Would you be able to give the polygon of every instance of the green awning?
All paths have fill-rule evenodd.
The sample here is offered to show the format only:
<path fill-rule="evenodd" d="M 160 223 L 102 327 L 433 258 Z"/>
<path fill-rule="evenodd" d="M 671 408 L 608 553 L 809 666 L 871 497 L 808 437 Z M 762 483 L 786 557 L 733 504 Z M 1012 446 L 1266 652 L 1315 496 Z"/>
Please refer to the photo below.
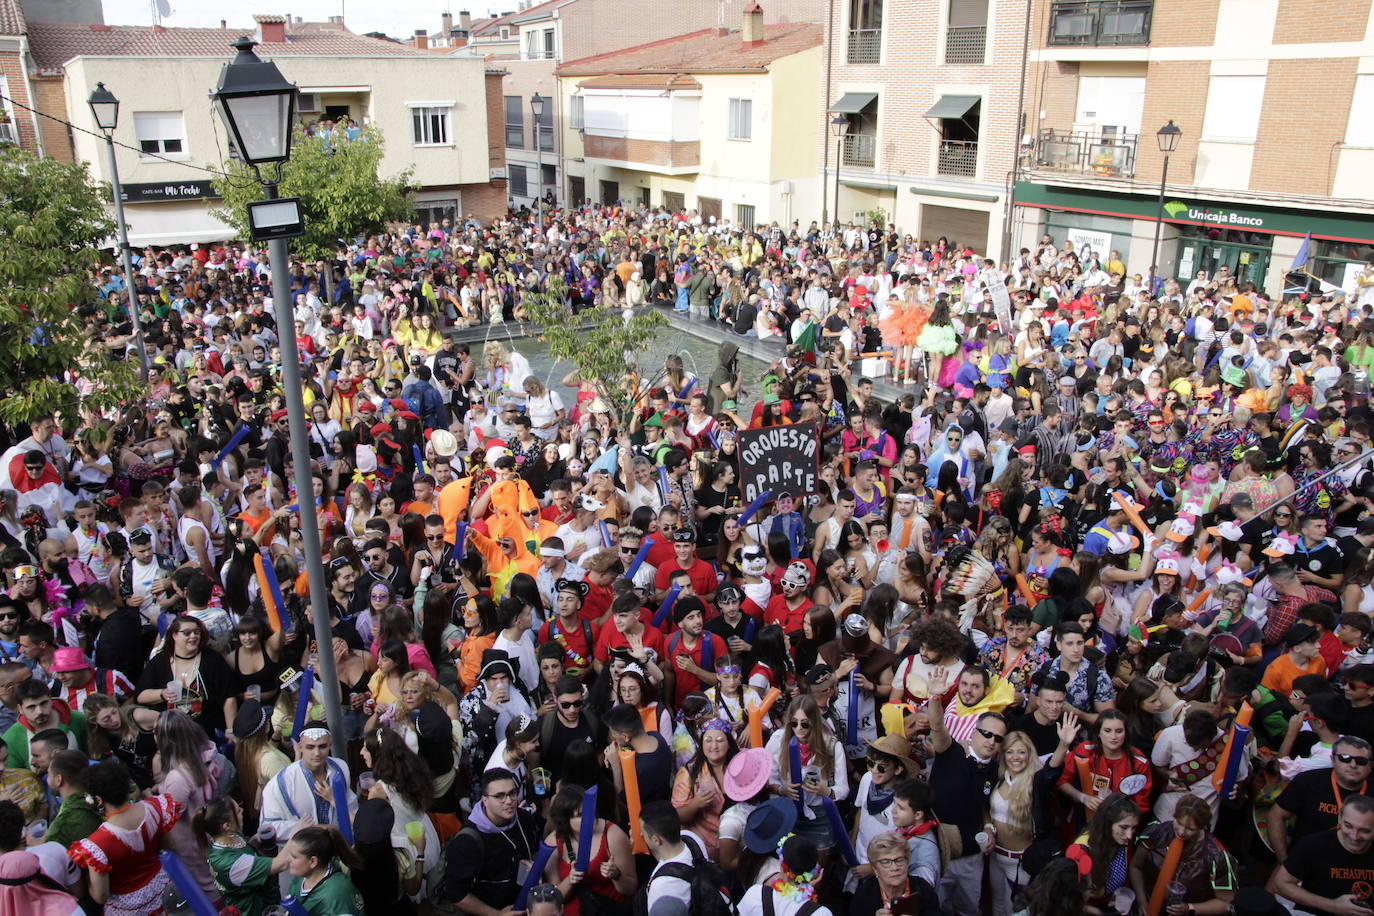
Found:
<path fill-rule="evenodd" d="M 864 92 L 847 92 L 828 110 L 831 112 L 852 115 L 860 112 L 878 97 L 878 93 Z"/>
<path fill-rule="evenodd" d="M 963 118 L 982 99 L 978 96 L 952 95 L 946 95 L 941 97 L 933 107 L 924 114 L 927 119 Z"/>

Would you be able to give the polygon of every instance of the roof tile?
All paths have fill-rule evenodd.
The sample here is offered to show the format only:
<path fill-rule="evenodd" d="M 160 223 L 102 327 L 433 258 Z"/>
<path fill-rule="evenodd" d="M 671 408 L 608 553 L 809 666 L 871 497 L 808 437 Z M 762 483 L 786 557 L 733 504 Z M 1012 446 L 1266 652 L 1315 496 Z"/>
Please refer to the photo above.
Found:
<path fill-rule="evenodd" d="M 146 26 L 95 26 L 78 24 L 32 23 L 27 27 L 35 63 L 40 70 L 51 71 L 59 69 L 68 61 L 78 56 L 181 57 L 232 57 L 231 42 L 246 30 L 210 28 L 161 28 Z M 286 42 L 260 43 L 256 51 L 264 58 L 301 56 L 322 57 L 406 57 L 433 58 L 431 54 L 407 45 L 342 31 L 320 31 L 289 32 Z M 0 0 L 1 4 L 14 0 Z"/>
<path fill-rule="evenodd" d="M 822 26 L 814 23 L 780 23 L 765 26 L 765 41 L 753 46 L 745 46 L 737 29 L 721 35 L 714 29 L 706 29 L 625 49 L 567 62 L 557 69 L 560 76 L 574 76 L 608 74 L 734 72 L 759 70 L 776 60 L 820 45 L 822 41 Z"/>
<path fill-rule="evenodd" d="M 19 0 L 0 0 L 0 35 L 22 35 L 26 33 L 26 23 Z"/>

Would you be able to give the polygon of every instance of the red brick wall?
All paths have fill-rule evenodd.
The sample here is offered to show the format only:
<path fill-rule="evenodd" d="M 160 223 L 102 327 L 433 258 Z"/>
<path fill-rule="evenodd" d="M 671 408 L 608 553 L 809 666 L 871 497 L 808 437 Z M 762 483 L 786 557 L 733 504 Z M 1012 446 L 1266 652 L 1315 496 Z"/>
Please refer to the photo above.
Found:
<path fill-rule="evenodd" d="M 1331 193 L 1335 157 L 1332 147 L 1344 139 L 1350 112 L 1350 103 L 1355 85 L 1358 58 L 1323 59 L 1317 67 L 1307 60 L 1270 60 L 1250 179 L 1250 189 L 1325 196 Z"/>
<path fill-rule="evenodd" d="M 0 52 L 0 72 L 5 76 L 11 98 L 20 103 L 33 106 L 25 82 L 24 62 L 19 52 Z M 33 114 L 15 105 L 13 109 L 13 122 L 18 131 L 21 148 L 37 153 L 38 145 L 33 126 Z"/>
<path fill-rule="evenodd" d="M 1364 38 L 1370 11 L 1369 0 L 1326 0 L 1316 9 L 1309 0 L 1280 0 L 1272 39 L 1275 44 L 1320 42 L 1358 42 Z"/>
<path fill-rule="evenodd" d="M 64 80 L 60 77 L 34 77 L 32 83 L 38 109 L 59 118 L 67 118 Z M 71 134 L 65 125 L 47 118 L 39 118 L 45 154 L 62 162 L 71 162 L 74 157 Z"/>
<path fill-rule="evenodd" d="M 1150 43 L 1151 47 L 1204 47 L 1214 45 L 1220 0 L 1165 0 L 1154 3 L 1151 24 Z M 1323 22 L 1326 18 L 1326 13 L 1316 14 L 1308 1 L 1306 14 Z"/>
<path fill-rule="evenodd" d="M 668 166 L 698 165 L 700 161 L 700 141 L 656 141 L 637 139 L 617 138 L 587 135 L 584 141 L 585 157 Z"/>
<path fill-rule="evenodd" d="M 489 169 L 505 169 L 506 163 L 504 124 L 503 73 L 487 73 L 484 79 Z M 484 184 L 461 185 L 463 213 L 486 221 L 502 215 L 506 212 L 507 194 L 507 180 L 503 178 L 492 180 Z"/>
<path fill-rule="evenodd" d="M 464 216 L 471 216 L 483 221 L 490 221 L 505 215 L 507 208 L 506 182 L 502 180 L 480 184 L 460 185 L 462 211 Z"/>
<path fill-rule="evenodd" d="M 1142 118 L 1141 141 L 1138 148 L 1136 172 L 1137 179 L 1156 180 L 1162 171 L 1162 157 L 1154 133 L 1171 118 L 1183 133 L 1178 148 L 1170 157 L 1169 183 L 1174 184 L 1188 184 L 1193 180 L 1210 79 L 1210 62 L 1205 60 L 1150 62 L 1147 74 L 1147 91 Z"/>

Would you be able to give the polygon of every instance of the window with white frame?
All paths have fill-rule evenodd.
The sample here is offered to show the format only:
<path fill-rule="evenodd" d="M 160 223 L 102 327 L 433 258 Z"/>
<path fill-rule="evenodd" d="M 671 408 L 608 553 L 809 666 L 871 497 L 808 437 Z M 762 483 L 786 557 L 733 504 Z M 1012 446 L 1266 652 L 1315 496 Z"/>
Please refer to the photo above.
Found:
<path fill-rule="evenodd" d="M 136 112 L 134 116 L 136 135 L 141 152 L 146 156 L 165 155 L 182 156 L 186 154 L 184 121 L 181 112 Z"/>
<path fill-rule="evenodd" d="M 556 50 L 556 38 L 554 29 L 545 29 L 543 32 L 543 55 L 545 59 L 556 59 L 557 55 Z"/>
<path fill-rule="evenodd" d="M 1352 97 L 1350 115 L 1344 143 L 1350 146 L 1365 147 L 1374 147 L 1374 75 L 1358 75 Z"/>
<path fill-rule="evenodd" d="M 417 146 L 438 145 L 448 145 L 450 141 L 450 106 L 430 105 L 411 106 L 413 144 Z"/>
<path fill-rule="evenodd" d="M 19 143 L 19 138 L 14 110 L 10 103 L 9 87 L 5 76 L 0 73 L 0 93 L 4 98 L 0 100 L 0 143 Z"/>
<path fill-rule="evenodd" d="M 575 94 L 570 97 L 570 103 L 569 107 L 571 128 L 575 130 L 580 130 L 584 128 L 584 109 L 585 97 L 579 94 Z"/>
<path fill-rule="evenodd" d="M 733 98 L 729 100 L 729 116 L 727 138 L 733 140 L 750 140 L 752 136 L 752 100 Z"/>
<path fill-rule="evenodd" d="M 1205 141 L 1244 142 L 1252 143 L 1256 140 L 1265 86 L 1265 76 L 1228 76 L 1211 76 L 1201 139 Z"/>
<path fill-rule="evenodd" d="M 529 30 L 525 32 L 525 55 L 526 59 L 536 60 L 540 58 L 539 32 L 534 30 Z"/>
<path fill-rule="evenodd" d="M 508 164 L 508 183 L 510 195 L 518 197 L 529 196 L 527 168 L 522 165 Z"/>

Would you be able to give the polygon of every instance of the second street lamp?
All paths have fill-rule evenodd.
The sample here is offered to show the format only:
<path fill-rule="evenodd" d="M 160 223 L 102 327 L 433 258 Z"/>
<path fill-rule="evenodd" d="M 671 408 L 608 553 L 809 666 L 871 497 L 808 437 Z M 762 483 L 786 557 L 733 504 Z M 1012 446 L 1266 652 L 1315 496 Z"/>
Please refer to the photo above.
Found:
<path fill-rule="evenodd" d="M 1163 160 L 1158 201 L 1157 218 L 1151 257 L 1151 295 L 1158 293 L 1154 288 L 1156 282 L 1162 284 L 1158 259 L 1164 211 L 1168 168 L 1170 154 L 1176 150 L 1181 136 L 1181 131 L 1174 123 L 1171 119 L 1157 133 L 1158 146 L 1163 155 Z"/>
<path fill-rule="evenodd" d="M 534 124 L 534 141 L 537 160 L 535 189 L 536 207 L 536 236 L 542 235 L 542 214 L 543 204 L 542 193 L 543 189 L 542 176 L 542 133 L 541 120 L 547 101 L 536 92 L 531 98 L 530 103 Z"/>
<path fill-rule="evenodd" d="M 146 386 L 149 379 L 149 363 L 140 318 L 122 197 L 122 187 L 119 176 L 113 135 L 118 123 L 119 101 L 105 86 L 104 82 L 99 82 L 87 101 L 97 126 L 104 135 L 107 148 L 112 194 L 130 319 L 134 330 L 142 384 Z"/>
<path fill-rule="evenodd" d="M 837 145 L 835 175 L 834 204 L 834 231 L 839 235 L 840 229 L 839 195 L 840 185 L 840 169 L 842 162 L 842 154 L 843 140 L 848 130 L 849 120 L 845 114 L 839 112 L 830 122 L 832 132 L 836 139 Z"/>
<path fill-rule="evenodd" d="M 249 205 L 249 226 L 254 240 L 268 240 L 273 305 L 282 362 L 282 384 L 289 420 L 291 452 L 298 504 L 305 508 L 299 513 L 316 641 L 318 676 L 336 756 L 346 757 L 346 746 L 329 621 L 329 595 L 325 577 L 317 516 L 313 510 L 311 459 L 302 392 L 299 351 L 291 329 L 294 325 L 286 238 L 303 232 L 298 198 L 278 198 L 281 167 L 290 157 L 298 88 L 285 80 L 275 63 L 262 61 L 253 51 L 256 42 L 244 36 L 233 43 L 237 53 L 233 61 L 223 66 L 218 87 L 211 95 L 242 160 L 253 168 L 263 186 L 266 200 Z M 273 165 L 272 179 L 263 178 L 260 167 Z"/>

